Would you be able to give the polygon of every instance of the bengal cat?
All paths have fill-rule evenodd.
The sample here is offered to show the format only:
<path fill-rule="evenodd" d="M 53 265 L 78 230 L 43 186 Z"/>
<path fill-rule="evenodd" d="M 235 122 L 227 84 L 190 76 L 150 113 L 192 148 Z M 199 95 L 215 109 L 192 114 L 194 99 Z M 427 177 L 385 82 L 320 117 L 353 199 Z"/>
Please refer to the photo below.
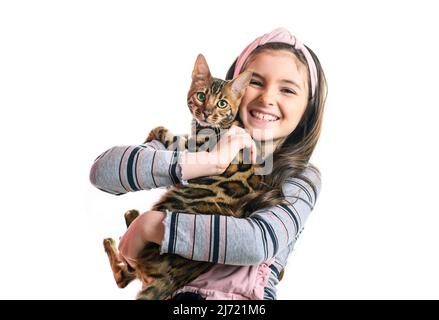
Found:
<path fill-rule="evenodd" d="M 230 81 L 213 78 L 210 73 L 207 63 L 203 56 L 199 54 L 192 75 L 192 82 L 188 95 L 188 105 L 196 124 L 190 137 L 184 136 L 175 137 L 165 128 L 159 127 L 152 130 L 145 142 L 159 140 L 168 148 L 185 148 L 194 151 L 198 150 L 208 141 L 216 141 L 220 130 L 229 128 L 233 125 L 243 126 L 235 121 L 242 97 L 251 79 L 252 74 L 249 70 L 242 73 L 234 79 Z M 245 217 L 246 213 L 239 210 L 239 198 L 255 190 L 260 182 L 260 175 L 255 175 L 256 165 L 247 164 L 242 161 L 242 150 L 239 161 L 231 164 L 221 175 L 198 178 L 189 180 L 187 185 L 179 184 L 170 188 L 153 207 L 151 210 L 180 212 L 211 215 L 215 214 Z M 135 271 L 122 262 L 119 256 L 114 240 L 110 238 L 104 240 L 104 246 L 109 258 L 115 279 L 119 287 L 123 288 L 133 279 L 138 278 L 143 281 L 144 287 L 137 295 L 137 299 L 158 300 L 167 299 L 173 292 L 209 270 L 213 263 L 189 260 L 177 255 L 169 254 L 159 254 L 159 245 L 151 243 L 147 244 L 137 260 L 137 265 Z M 130 210 L 125 215 L 127 226 L 140 214 L 137 210 Z"/>

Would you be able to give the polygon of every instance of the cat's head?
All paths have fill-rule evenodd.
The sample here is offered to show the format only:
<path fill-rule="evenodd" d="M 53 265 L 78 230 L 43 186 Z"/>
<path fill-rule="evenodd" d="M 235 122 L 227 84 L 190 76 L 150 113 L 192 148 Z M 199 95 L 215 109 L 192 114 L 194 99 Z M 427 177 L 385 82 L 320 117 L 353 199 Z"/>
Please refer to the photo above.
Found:
<path fill-rule="evenodd" d="M 229 128 L 238 114 L 240 102 L 251 79 L 252 73 L 249 71 L 245 71 L 232 80 L 228 81 L 223 80 L 212 77 L 208 66 L 204 56 L 200 54 L 197 58 L 192 74 L 192 83 L 188 95 L 188 106 L 195 120 L 202 126 L 209 126 L 223 128 Z"/>

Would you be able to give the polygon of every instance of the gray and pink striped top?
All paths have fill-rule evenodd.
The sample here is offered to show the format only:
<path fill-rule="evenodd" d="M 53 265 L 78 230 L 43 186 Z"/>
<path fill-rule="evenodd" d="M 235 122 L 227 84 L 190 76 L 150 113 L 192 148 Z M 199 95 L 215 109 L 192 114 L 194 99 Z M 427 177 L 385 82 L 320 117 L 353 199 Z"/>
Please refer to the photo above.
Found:
<path fill-rule="evenodd" d="M 319 171 L 310 164 L 300 176 L 288 179 L 283 186 L 283 192 L 288 205 L 279 205 L 254 212 L 250 217 L 244 219 L 215 215 L 194 215 L 181 212 L 167 212 L 164 223 L 165 227 L 164 239 L 161 245 L 161 253 L 171 253 L 180 255 L 189 259 L 233 265 L 256 265 L 274 257 L 274 262 L 270 267 L 270 277 L 264 292 L 264 299 L 276 299 L 276 287 L 280 271 L 286 266 L 287 259 L 304 227 L 306 221 L 315 204 L 321 185 Z M 133 146 L 116 146 L 102 153 L 94 162 L 90 171 L 90 182 L 99 189 L 117 195 L 129 192 L 171 186 L 179 182 L 181 178 L 180 166 L 178 165 L 179 153 L 175 151 L 168 151 L 158 140 L 146 144 Z"/>

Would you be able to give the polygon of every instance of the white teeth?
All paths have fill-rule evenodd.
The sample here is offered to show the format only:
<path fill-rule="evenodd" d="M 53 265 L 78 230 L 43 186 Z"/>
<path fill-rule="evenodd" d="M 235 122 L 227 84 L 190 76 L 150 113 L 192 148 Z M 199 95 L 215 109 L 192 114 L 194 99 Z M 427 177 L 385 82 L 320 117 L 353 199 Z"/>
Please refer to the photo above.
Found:
<path fill-rule="evenodd" d="M 258 119 L 268 121 L 275 121 L 279 119 L 279 118 L 274 116 L 262 113 L 255 111 L 251 111 L 251 115 Z"/>

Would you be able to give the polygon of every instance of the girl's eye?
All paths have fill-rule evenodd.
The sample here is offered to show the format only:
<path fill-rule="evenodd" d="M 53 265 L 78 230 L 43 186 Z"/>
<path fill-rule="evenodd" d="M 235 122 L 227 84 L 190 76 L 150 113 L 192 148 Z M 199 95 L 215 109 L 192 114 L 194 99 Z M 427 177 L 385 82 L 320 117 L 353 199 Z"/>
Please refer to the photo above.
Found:
<path fill-rule="evenodd" d="M 284 93 L 291 94 L 296 94 L 294 91 L 288 88 L 284 88 L 280 90 Z"/>
<path fill-rule="evenodd" d="M 255 80 L 251 80 L 250 83 L 251 85 L 258 86 L 262 86 L 262 83 L 259 81 Z"/>
<path fill-rule="evenodd" d="M 223 100 L 219 100 L 217 104 L 218 107 L 221 108 L 226 108 L 228 105 L 227 101 Z"/>
<path fill-rule="evenodd" d="M 204 102 L 206 100 L 206 96 L 204 92 L 197 92 L 196 97 L 197 95 L 197 99 L 201 102 Z"/>

